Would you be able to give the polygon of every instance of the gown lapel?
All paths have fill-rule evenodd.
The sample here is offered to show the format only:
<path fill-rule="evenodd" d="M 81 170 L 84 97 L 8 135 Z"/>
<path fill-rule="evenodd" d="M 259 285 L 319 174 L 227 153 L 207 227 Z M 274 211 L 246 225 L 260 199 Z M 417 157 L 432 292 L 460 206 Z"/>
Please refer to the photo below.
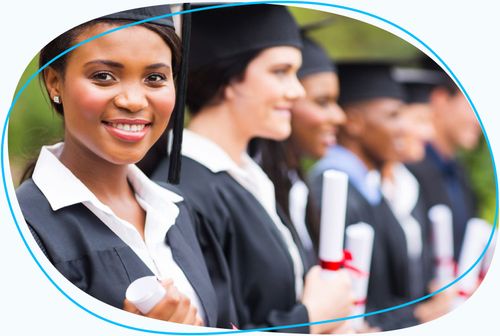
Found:
<path fill-rule="evenodd" d="M 212 285 L 211 281 L 205 273 L 201 271 L 205 266 L 200 263 L 200 258 L 196 255 L 192 249 L 188 248 L 189 244 L 185 240 L 178 226 L 174 224 L 167 233 L 166 238 L 166 242 L 170 247 L 172 252 L 173 258 L 185 274 L 188 280 L 197 294 L 206 313 L 207 325 L 215 325 L 217 318 L 216 300 L 212 290 L 210 289 Z"/>

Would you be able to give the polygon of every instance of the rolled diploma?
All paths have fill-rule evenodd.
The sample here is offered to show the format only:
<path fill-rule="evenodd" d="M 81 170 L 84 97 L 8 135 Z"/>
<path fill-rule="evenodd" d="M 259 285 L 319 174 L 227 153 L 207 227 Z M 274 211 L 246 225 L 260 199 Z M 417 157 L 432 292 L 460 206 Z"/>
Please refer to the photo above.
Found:
<path fill-rule="evenodd" d="M 450 283 L 455 277 L 454 271 L 454 251 L 453 230 L 452 213 L 449 207 L 443 204 L 439 204 L 432 207 L 429 211 L 428 215 L 432 225 L 433 241 L 433 245 L 437 264 L 436 265 L 436 277 L 438 282 L 443 285 Z"/>
<path fill-rule="evenodd" d="M 490 245 L 487 250 L 481 264 L 481 276 L 484 278 L 491 264 L 496 246 L 497 234 L 497 228 L 495 228 L 495 231 L 492 238 Z M 491 236 L 491 231 L 493 228 L 490 224 L 490 233 L 489 233 Z M 489 239 L 489 235 L 488 238 L 486 239 Z"/>
<path fill-rule="evenodd" d="M 458 277 L 465 273 L 477 260 L 485 248 L 491 229 L 488 223 L 481 219 L 473 218 L 468 221 L 465 234 L 462 248 L 458 264 Z M 481 267 L 479 262 L 467 275 L 460 280 L 458 286 L 459 290 L 468 295 L 473 293 L 477 286 L 479 278 L 479 274 Z M 465 301 L 468 297 L 462 297 L 458 299 L 458 303 Z"/>
<path fill-rule="evenodd" d="M 143 314 L 147 314 L 153 307 L 161 301 L 166 294 L 166 290 L 160 283 L 155 276 L 146 276 L 135 280 L 135 281 L 130 284 L 126 291 L 126 298 L 136 306 Z"/>
<path fill-rule="evenodd" d="M 371 262 L 373 248 L 374 232 L 373 228 L 367 224 L 363 222 L 351 225 L 346 228 L 346 249 L 352 254 L 352 260 L 350 264 L 360 270 L 362 274 L 352 271 L 350 272 L 352 280 L 355 299 L 358 303 L 354 307 L 352 315 L 359 315 L 365 313 L 366 305 L 365 303 L 360 303 L 366 300 Z M 361 329 L 364 325 L 363 317 L 352 320 L 353 327 L 357 330 Z"/>
<path fill-rule="evenodd" d="M 330 262 L 338 262 L 342 261 L 344 257 L 343 252 L 343 246 L 345 223 L 346 206 L 347 200 L 348 176 L 342 172 L 334 170 L 326 170 L 323 174 L 322 204 L 320 230 L 320 236 L 319 257 L 321 261 Z M 329 276 L 336 272 L 329 270 L 323 270 L 324 276 Z"/>

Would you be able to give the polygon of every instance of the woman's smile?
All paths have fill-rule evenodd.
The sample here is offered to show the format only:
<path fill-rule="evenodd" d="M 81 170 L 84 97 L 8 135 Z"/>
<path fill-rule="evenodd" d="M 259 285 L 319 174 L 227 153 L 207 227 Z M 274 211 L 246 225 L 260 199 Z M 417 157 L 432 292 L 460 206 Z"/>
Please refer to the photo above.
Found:
<path fill-rule="evenodd" d="M 54 88 L 61 97 L 64 108 L 66 150 L 77 151 L 72 145 L 83 147 L 82 151 L 89 150 L 102 160 L 115 164 L 128 164 L 138 162 L 162 134 L 166 127 L 175 103 L 175 90 L 172 72 L 172 53 L 159 35 L 143 27 L 138 26 L 120 30 L 104 36 L 78 48 L 69 56 L 64 78 L 56 77 Z M 79 39 L 95 35 L 110 29 L 110 25 L 98 24 L 83 32 Z"/>
<path fill-rule="evenodd" d="M 111 135 L 120 140 L 127 142 L 137 142 L 142 140 L 150 130 L 151 126 L 151 122 L 147 120 L 141 119 L 125 119 L 120 119 L 106 120 L 102 121 L 105 128 Z"/>

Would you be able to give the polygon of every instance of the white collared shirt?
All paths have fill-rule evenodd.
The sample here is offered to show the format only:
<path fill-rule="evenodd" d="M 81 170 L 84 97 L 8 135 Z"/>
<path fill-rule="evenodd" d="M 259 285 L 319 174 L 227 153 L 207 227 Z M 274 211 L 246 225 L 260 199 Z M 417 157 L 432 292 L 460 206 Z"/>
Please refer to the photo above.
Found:
<path fill-rule="evenodd" d="M 133 224 L 118 217 L 108 206 L 104 204 L 65 166 L 58 160 L 64 146 L 64 142 L 53 145 L 42 147 L 33 175 L 33 181 L 45 196 L 54 211 L 74 204 L 82 203 L 134 251 L 153 273 L 161 280 L 171 278 L 180 292 L 186 295 L 197 308 L 201 318 L 205 316 L 199 299 L 197 295 L 181 269 L 174 260 L 170 247 L 164 242 L 168 230 L 174 225 L 180 210 L 175 203 L 182 201 L 182 197 L 154 183 L 147 177 L 134 165 L 129 165 L 127 177 L 135 192 L 136 199 L 146 213 L 144 233 L 144 241 Z"/>
<path fill-rule="evenodd" d="M 422 251 L 422 238 L 421 227 L 417 220 L 413 217 L 412 212 L 417 203 L 419 194 L 419 185 L 416 179 L 403 164 L 395 164 L 393 170 L 393 181 L 385 180 L 382 183 L 382 192 L 389 205 L 402 228 L 404 232 L 406 239 L 408 254 L 409 258 L 420 258 Z"/>
<path fill-rule="evenodd" d="M 242 153 L 242 164 L 240 165 L 233 161 L 227 153 L 217 144 L 206 138 L 189 130 L 185 129 L 183 136 L 182 154 L 187 157 L 196 161 L 209 169 L 214 173 L 225 171 L 256 198 L 266 211 L 273 221 L 281 235 L 288 249 L 293 264 L 295 279 L 295 290 L 297 299 L 302 296 L 303 288 L 303 280 L 304 266 L 298 249 L 288 228 L 283 224 L 276 211 L 276 203 L 274 185 L 257 163 L 254 162 L 246 153 Z"/>
<path fill-rule="evenodd" d="M 307 228 L 306 221 L 307 208 L 308 202 L 309 190 L 307 186 L 304 181 L 299 178 L 295 172 L 294 174 L 293 183 L 290 189 L 289 194 L 289 211 L 291 220 L 295 227 L 303 245 L 306 250 L 313 250 L 313 244 Z"/>

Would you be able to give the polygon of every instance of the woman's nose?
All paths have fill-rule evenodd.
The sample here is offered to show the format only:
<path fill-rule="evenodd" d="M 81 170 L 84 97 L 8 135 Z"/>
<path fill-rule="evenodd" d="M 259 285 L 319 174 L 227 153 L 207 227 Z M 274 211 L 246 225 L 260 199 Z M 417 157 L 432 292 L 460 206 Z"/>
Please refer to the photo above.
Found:
<path fill-rule="evenodd" d="M 289 86 L 287 90 L 286 97 L 291 100 L 297 100 L 301 98 L 304 98 L 306 93 L 304 88 L 297 77 L 294 75 Z"/>
<path fill-rule="evenodd" d="M 115 96 L 114 101 L 115 104 L 118 108 L 126 110 L 133 113 L 142 111 L 146 107 L 148 103 L 146 95 L 143 89 L 140 84 L 128 84 L 122 86 L 121 92 Z"/>
<path fill-rule="evenodd" d="M 336 126 L 344 124 L 346 121 L 346 117 L 345 113 L 341 107 L 335 102 L 331 106 L 328 110 L 328 118 L 331 123 Z"/>

